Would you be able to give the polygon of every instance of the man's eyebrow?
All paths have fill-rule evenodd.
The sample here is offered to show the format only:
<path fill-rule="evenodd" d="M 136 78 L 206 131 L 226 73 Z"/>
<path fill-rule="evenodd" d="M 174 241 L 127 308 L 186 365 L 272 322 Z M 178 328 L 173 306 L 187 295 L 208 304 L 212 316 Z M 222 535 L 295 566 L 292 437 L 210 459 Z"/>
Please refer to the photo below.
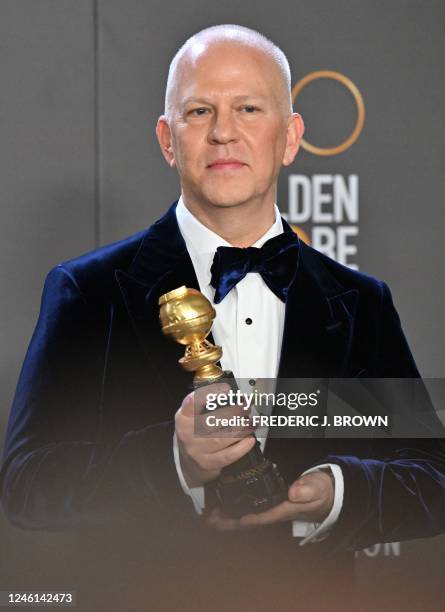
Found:
<path fill-rule="evenodd" d="M 203 97 L 199 97 L 191 96 L 182 100 L 182 107 L 185 107 L 190 104 L 195 103 L 200 103 L 210 105 L 212 105 L 212 101 L 210 99 Z M 254 94 L 243 94 L 241 95 L 235 96 L 234 101 L 239 102 L 250 99 L 260 100 L 264 100 L 265 96 Z"/>
<path fill-rule="evenodd" d="M 252 94 L 247 94 L 241 95 L 234 97 L 235 101 L 241 101 L 249 99 L 260 100 L 262 101 L 266 99 L 266 97 L 262 95 L 258 94 Z"/>
<path fill-rule="evenodd" d="M 197 97 L 191 96 L 182 100 L 182 106 L 184 107 L 192 103 L 196 103 L 211 104 L 210 100 L 206 98 L 202 97 Z"/>

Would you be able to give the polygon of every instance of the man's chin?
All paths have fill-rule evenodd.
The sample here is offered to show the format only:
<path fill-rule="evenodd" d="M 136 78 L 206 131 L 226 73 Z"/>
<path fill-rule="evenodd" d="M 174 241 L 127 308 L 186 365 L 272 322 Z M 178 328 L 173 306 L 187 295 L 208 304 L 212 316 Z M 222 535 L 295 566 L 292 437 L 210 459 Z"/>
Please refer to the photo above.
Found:
<path fill-rule="evenodd" d="M 230 208 L 241 206 L 245 203 L 245 201 L 241 201 L 235 200 L 237 201 L 229 200 L 223 200 L 221 201 L 209 201 L 209 204 L 214 207 L 219 209 Z"/>
<path fill-rule="evenodd" d="M 216 208 L 231 208 L 240 206 L 244 205 L 253 198 L 248 194 L 243 194 L 239 192 L 233 193 L 216 193 L 206 194 L 206 200 L 208 203 Z"/>

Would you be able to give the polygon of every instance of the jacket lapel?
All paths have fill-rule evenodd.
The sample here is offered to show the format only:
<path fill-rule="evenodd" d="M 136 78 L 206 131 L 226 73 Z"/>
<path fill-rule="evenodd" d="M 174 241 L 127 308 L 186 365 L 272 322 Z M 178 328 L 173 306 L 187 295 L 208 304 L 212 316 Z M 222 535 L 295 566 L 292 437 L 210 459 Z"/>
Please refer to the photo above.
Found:
<path fill-rule="evenodd" d="M 300 242 L 300 250 L 297 271 L 286 300 L 285 318 L 282 347 L 278 377 L 277 391 L 296 391 L 294 384 L 287 388 L 285 378 L 321 379 L 349 376 L 351 348 L 358 297 L 358 290 L 346 290 L 330 272 L 320 256 L 311 248 Z M 294 439 L 275 437 L 271 435 L 268 439 L 265 449 L 266 456 L 279 465 L 283 475 L 290 483 L 302 471 L 318 460 L 323 453 L 323 440 L 299 439 L 297 446 Z M 315 381 L 310 381 L 308 391 L 313 390 Z"/>
<path fill-rule="evenodd" d="M 136 335 L 152 370 L 156 372 L 165 392 L 176 400 L 191 383 L 191 376 L 180 367 L 177 360 L 184 354 L 184 348 L 164 336 L 160 327 L 158 301 L 160 296 L 183 285 L 200 290 L 193 266 L 177 223 L 174 203 L 163 217 L 148 229 L 142 241 L 138 251 L 128 270 L 116 270 L 115 275 L 129 316 Z"/>
<path fill-rule="evenodd" d="M 300 250 L 296 274 L 290 287 L 286 304 L 282 347 L 278 378 L 310 378 L 347 376 L 347 366 L 350 353 L 358 295 L 358 290 L 346 290 L 333 276 L 317 254 L 309 247 L 300 241 Z"/>

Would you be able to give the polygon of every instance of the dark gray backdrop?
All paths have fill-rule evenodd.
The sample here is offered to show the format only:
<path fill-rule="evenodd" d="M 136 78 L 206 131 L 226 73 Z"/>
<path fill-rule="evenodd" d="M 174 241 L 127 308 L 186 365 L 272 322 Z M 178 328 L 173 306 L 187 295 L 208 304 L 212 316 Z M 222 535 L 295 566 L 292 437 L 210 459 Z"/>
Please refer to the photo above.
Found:
<path fill-rule="evenodd" d="M 367 113 L 364 130 L 356 143 L 341 156 L 321 158 L 302 151 L 288 173 L 360 175 L 360 212 L 357 260 L 361 269 L 389 282 L 417 363 L 425 377 L 444 377 L 445 347 L 443 325 L 445 298 L 442 249 L 445 233 L 443 224 L 444 102 L 445 80 L 443 68 L 445 4 L 439 0 L 371 0 L 229 1 L 213 4 L 199 0 L 161 2 L 138 0 L 0 0 L 0 163 L 2 204 L 0 211 L 1 288 L 1 336 L 0 437 L 2 441 L 17 376 L 36 319 L 43 280 L 48 270 L 59 262 L 148 226 L 178 196 L 177 179 L 160 156 L 153 127 L 163 108 L 164 85 L 169 62 L 176 49 L 190 34 L 211 24 L 233 22 L 256 28 L 275 40 L 290 58 L 294 82 L 313 70 L 332 69 L 349 76 L 362 91 Z M 422 596 L 420 589 L 440 592 L 440 565 L 445 559 L 443 537 L 428 541 L 401 545 L 401 557 L 380 553 L 377 557 L 360 555 L 360 571 L 375 572 L 376 582 L 388 575 L 410 587 L 413 601 Z M 355 107 L 347 91 L 333 83 L 317 82 L 300 99 L 310 141 L 326 145 L 340 142 L 353 127 Z M 20 542 L 39 537 L 4 528 L 8 559 L 0 588 L 10 588 L 4 580 L 17 581 L 21 556 Z M 279 191 L 279 207 L 287 211 L 287 175 L 283 173 Z M 409 580 L 419 554 L 433 561 L 423 563 L 415 580 Z M 38 587 L 38 572 L 29 570 Z"/>

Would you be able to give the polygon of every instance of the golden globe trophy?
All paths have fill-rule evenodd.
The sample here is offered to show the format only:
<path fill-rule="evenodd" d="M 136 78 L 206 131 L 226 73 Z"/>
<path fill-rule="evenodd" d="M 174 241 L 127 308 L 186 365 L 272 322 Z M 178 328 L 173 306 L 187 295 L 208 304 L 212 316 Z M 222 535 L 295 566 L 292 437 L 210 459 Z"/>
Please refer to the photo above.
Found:
<path fill-rule="evenodd" d="M 222 347 L 212 345 L 206 338 L 210 332 L 216 312 L 209 300 L 197 290 L 182 286 L 161 296 L 159 300 L 161 325 L 163 334 L 186 347 L 184 356 L 178 361 L 187 372 L 194 372 L 193 387 L 197 389 L 215 382 L 228 382 L 233 390 L 238 389 L 232 373 L 223 370 L 216 364 L 222 356 Z M 215 493 L 222 510 L 228 516 L 237 518 L 250 513 L 257 513 L 268 509 L 287 499 L 287 487 L 275 465 L 263 456 L 258 440 L 255 445 L 245 456 L 223 469 L 215 484 Z"/>

